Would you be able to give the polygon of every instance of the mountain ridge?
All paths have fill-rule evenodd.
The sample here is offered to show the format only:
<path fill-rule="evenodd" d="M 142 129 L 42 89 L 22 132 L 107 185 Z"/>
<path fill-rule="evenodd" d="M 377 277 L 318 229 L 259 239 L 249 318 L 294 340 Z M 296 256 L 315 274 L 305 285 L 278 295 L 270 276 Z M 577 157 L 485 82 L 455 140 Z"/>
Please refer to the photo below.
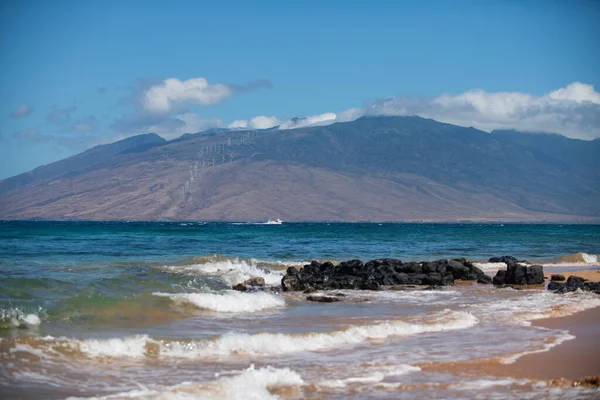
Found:
<path fill-rule="evenodd" d="M 593 201 L 600 193 L 600 141 L 579 141 L 561 136 L 495 132 L 489 133 L 417 117 L 364 117 L 351 122 L 286 130 L 215 130 L 207 134 L 190 134 L 168 142 L 154 134 L 140 135 L 84 152 L 23 174 L 0 181 L 0 219 L 19 219 L 214 220 L 252 221 L 279 218 L 290 221 L 320 220 L 339 221 L 453 221 L 462 220 L 484 221 L 584 221 L 600 219 L 600 207 Z"/>

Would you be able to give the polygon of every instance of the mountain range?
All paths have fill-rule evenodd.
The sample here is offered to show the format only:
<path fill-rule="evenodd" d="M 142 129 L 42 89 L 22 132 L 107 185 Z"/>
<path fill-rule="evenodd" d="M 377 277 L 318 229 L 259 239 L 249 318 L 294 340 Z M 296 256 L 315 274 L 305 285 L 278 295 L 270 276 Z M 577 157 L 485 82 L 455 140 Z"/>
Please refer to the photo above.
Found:
<path fill-rule="evenodd" d="M 221 129 L 186 135 L 169 142 L 155 134 L 138 135 L 110 144 L 98 146 L 73 156 L 0 181 L 0 219 L 101 220 L 180 220 L 261 221 L 278 218 L 288 221 L 552 221 L 587 222 L 600 220 L 600 140 L 584 141 L 553 134 L 506 131 L 485 132 L 472 128 L 465 128 L 418 117 L 363 117 L 351 122 L 289 130 L 235 130 Z"/>

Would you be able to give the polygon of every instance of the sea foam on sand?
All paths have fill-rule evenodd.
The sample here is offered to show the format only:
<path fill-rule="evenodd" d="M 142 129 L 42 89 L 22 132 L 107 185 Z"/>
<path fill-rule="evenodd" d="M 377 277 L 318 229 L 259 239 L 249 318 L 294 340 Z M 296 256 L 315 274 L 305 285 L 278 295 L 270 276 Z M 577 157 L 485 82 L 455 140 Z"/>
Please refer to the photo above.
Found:
<path fill-rule="evenodd" d="M 174 386 L 156 389 L 147 389 L 137 390 L 100 397 L 92 398 L 100 400 L 141 399 L 155 400 L 159 399 L 163 400 L 212 399 L 240 400 L 251 399 L 277 399 L 278 397 L 272 394 L 270 390 L 304 385 L 304 382 L 298 373 L 288 368 L 276 368 L 269 366 L 256 369 L 252 364 L 249 368 L 233 376 L 222 377 L 214 381 L 199 383 L 186 382 Z M 69 400 L 82 399 L 71 397 Z"/>

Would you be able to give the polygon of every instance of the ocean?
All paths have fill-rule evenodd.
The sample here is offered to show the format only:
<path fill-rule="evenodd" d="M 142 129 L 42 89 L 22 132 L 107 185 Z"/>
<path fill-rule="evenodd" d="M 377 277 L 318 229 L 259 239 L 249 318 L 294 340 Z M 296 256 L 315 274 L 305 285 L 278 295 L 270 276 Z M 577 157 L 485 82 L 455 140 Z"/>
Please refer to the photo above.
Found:
<path fill-rule="evenodd" d="M 0 397 L 10 399 L 106 398 L 111 399 L 213 399 L 472 398 L 592 398 L 599 393 L 580 388 L 556 388 L 532 379 L 502 378 L 449 368 L 457 363 L 493 361 L 509 365 L 523 355 L 547 350 L 574 337 L 566 330 L 541 328 L 531 324 L 532 320 L 565 315 L 600 306 L 600 295 L 578 292 L 559 295 L 533 287 L 520 290 L 463 282 L 440 290 L 425 290 L 421 287 L 390 291 L 334 291 L 343 300 L 335 303 L 310 303 L 301 292 L 281 292 L 279 285 L 286 269 L 315 259 L 337 261 L 355 259 L 398 258 L 405 262 L 465 257 L 491 275 L 505 264 L 486 262 L 490 257 L 508 255 L 544 265 L 546 270 L 600 269 L 600 225 L 493 224 L 297 223 L 270 224 L 173 222 L 22 222 L 0 221 Z M 234 292 L 230 286 L 256 276 L 264 278 L 268 290 L 252 292 Z"/>

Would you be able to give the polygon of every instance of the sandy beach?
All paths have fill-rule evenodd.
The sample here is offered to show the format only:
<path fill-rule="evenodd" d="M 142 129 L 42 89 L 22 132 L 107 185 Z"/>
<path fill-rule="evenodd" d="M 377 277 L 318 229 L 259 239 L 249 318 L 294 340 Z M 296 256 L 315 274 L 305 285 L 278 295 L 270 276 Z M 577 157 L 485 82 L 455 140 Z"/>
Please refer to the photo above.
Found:
<path fill-rule="evenodd" d="M 552 275 L 556 274 L 560 274 L 565 276 L 565 281 L 570 275 L 581 277 L 587 280 L 594 281 L 600 281 L 600 270 L 592 270 L 570 271 L 562 271 L 558 268 L 545 268 L 544 276 L 549 279 L 550 279 Z M 563 282 L 562 280 L 558 282 Z"/>
<path fill-rule="evenodd" d="M 532 325 L 554 329 L 567 329 L 576 339 L 566 341 L 546 352 L 537 353 L 524 355 L 511 364 L 489 364 L 489 371 L 496 375 L 547 380 L 563 378 L 574 380 L 593 375 L 600 375 L 600 306 L 570 316 L 545 319 L 534 321 Z"/>
<path fill-rule="evenodd" d="M 600 306 L 567 316 L 547 318 L 532 321 L 532 325 L 545 328 L 565 330 L 575 337 L 551 348 L 550 350 L 521 356 L 514 363 L 504 364 L 499 358 L 450 363 L 422 365 L 423 369 L 439 370 L 437 369 L 450 370 L 454 373 L 481 376 L 490 376 L 547 380 L 567 379 L 574 381 L 586 377 L 600 374 Z M 546 272 L 545 276 L 549 279 L 552 274 L 560 273 L 567 278 L 571 275 L 582 277 L 588 280 L 596 281 L 600 280 L 600 270 L 583 270 L 579 271 L 558 272 L 554 271 Z"/>

